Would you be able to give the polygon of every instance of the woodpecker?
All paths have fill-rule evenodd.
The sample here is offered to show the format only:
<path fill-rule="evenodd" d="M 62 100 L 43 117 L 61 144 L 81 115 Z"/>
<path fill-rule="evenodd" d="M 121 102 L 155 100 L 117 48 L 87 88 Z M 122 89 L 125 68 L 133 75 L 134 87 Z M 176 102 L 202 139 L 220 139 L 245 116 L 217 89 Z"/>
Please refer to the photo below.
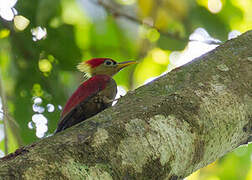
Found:
<path fill-rule="evenodd" d="M 55 133 L 57 133 L 70 127 L 85 120 L 98 113 L 111 106 L 115 98 L 117 91 L 117 86 L 115 80 L 111 77 L 122 69 L 132 64 L 136 64 L 136 61 L 127 61 L 118 63 L 112 59 L 108 58 L 95 58 L 90 60 L 82 62 L 76 67 L 79 71 L 84 73 L 84 76 L 87 80 L 82 83 L 72 95 L 68 100 L 61 114 L 59 123 Z"/>

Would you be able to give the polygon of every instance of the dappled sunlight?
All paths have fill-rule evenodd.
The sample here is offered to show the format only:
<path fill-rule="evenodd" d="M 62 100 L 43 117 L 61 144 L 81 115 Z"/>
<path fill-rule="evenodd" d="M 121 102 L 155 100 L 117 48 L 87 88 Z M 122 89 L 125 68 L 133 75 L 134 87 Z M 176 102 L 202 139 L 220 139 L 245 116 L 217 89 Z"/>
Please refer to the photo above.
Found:
<path fill-rule="evenodd" d="M 33 104 L 41 104 L 42 103 L 42 99 L 39 97 L 35 97 L 33 102 L 35 103 Z"/>
<path fill-rule="evenodd" d="M 55 108 L 53 104 L 47 104 L 47 111 L 50 112 L 54 112 Z"/>
<path fill-rule="evenodd" d="M 44 115 L 40 114 L 35 114 L 32 116 L 32 120 L 34 124 L 35 122 L 36 132 L 36 136 L 39 138 L 45 137 L 44 136 L 48 129 L 47 125 L 47 121 L 48 121 L 46 117 Z"/>
<path fill-rule="evenodd" d="M 18 0 L 0 0 L 0 17 L 1 17 L 6 20 L 8 21 L 12 21 L 14 17 L 14 15 L 18 14 L 17 13 L 16 9 L 14 7 L 17 1 Z"/>
<path fill-rule="evenodd" d="M 41 72 L 46 73 L 50 72 L 52 70 L 52 66 L 51 62 L 47 59 L 43 59 L 39 60 L 39 61 L 38 65 Z"/>
<path fill-rule="evenodd" d="M 58 105 L 58 109 L 61 110 L 62 110 L 62 106 L 60 105 Z"/>
<path fill-rule="evenodd" d="M 115 99 L 119 99 L 121 96 L 125 96 L 127 92 L 126 91 L 122 86 L 117 86 L 117 93 Z M 112 106 L 114 106 L 117 102 L 118 101 L 113 101 Z"/>
<path fill-rule="evenodd" d="M 55 107 L 54 105 L 49 103 L 45 105 L 47 106 L 45 107 L 42 105 L 43 101 L 41 97 L 34 97 L 33 100 L 33 104 L 32 109 L 33 107 L 33 112 L 35 112 L 36 113 L 32 115 L 32 121 L 28 122 L 28 124 L 27 125 L 30 130 L 35 129 L 36 131 L 36 136 L 39 138 L 44 138 L 48 130 L 48 118 L 42 113 L 45 113 L 45 110 L 47 110 L 47 112 L 52 113 L 55 111 Z M 61 110 L 60 106 L 59 109 L 60 110 Z"/>
<path fill-rule="evenodd" d="M 43 113 L 45 109 L 44 107 L 40 106 L 37 104 L 33 104 L 33 110 L 34 112 Z"/>
<path fill-rule="evenodd" d="M 181 66 L 206 53 L 216 48 L 220 42 L 219 40 L 211 37 L 206 30 L 202 28 L 198 28 L 190 35 L 189 39 L 191 40 L 188 44 L 186 48 L 181 52 L 175 51 L 170 54 L 170 63 L 174 65 L 177 67 Z"/>
<path fill-rule="evenodd" d="M 228 36 L 228 40 L 238 37 L 240 34 L 241 36 L 241 32 L 237 31 L 238 30 L 234 30 L 230 32 L 229 32 Z"/>
<path fill-rule="evenodd" d="M 223 3 L 222 2 L 224 1 L 220 0 L 196 0 L 198 4 L 207 8 L 211 13 L 215 14 L 221 12 L 221 11 L 223 7 Z"/>
<path fill-rule="evenodd" d="M 164 50 L 163 50 L 160 48 L 155 48 L 151 50 L 150 50 L 146 56 L 141 61 L 137 66 L 135 71 L 134 74 L 136 81 L 136 86 L 139 86 L 146 83 L 150 78 L 156 78 L 162 74 L 163 73 L 165 73 L 167 65 L 170 63 L 169 58 L 170 51 Z"/>
<path fill-rule="evenodd" d="M 206 29 L 202 28 L 198 28 L 196 29 L 195 29 L 193 33 L 189 36 L 189 40 L 192 41 L 197 41 L 202 42 L 208 44 L 216 44 L 221 43 L 221 41 L 210 36 Z"/>
<path fill-rule="evenodd" d="M 29 122 L 28 123 L 28 128 L 30 129 L 34 129 L 35 128 L 35 124 L 31 121 Z"/>
<path fill-rule="evenodd" d="M 22 31 L 29 25 L 30 21 L 30 20 L 25 17 L 21 15 L 18 15 L 14 17 L 14 25 L 16 29 L 16 30 L 21 31 Z"/>
<path fill-rule="evenodd" d="M 42 97 L 44 93 L 42 89 L 40 84 L 36 83 L 34 85 L 33 83 L 32 93 L 35 98 L 38 97 Z M 38 104 L 40 103 L 35 103 Z"/>
<path fill-rule="evenodd" d="M 170 60 L 171 64 L 175 65 L 177 67 L 181 66 L 193 60 L 193 59 L 198 57 L 212 50 L 218 46 L 219 45 L 209 45 L 201 42 L 197 42 L 196 41 L 192 42 L 189 42 L 186 49 L 182 52 L 172 52 L 170 55 Z"/>
<path fill-rule="evenodd" d="M 142 25 L 138 28 L 139 34 L 139 36 L 142 38 L 146 38 L 151 42 L 155 42 L 160 38 L 160 34 L 157 30 L 153 28 L 149 28 L 144 25 Z M 149 21 L 147 22 L 144 23 L 149 23 Z M 147 21 L 147 19 L 145 20 Z"/>
<path fill-rule="evenodd" d="M 39 26 L 38 27 L 31 29 L 32 37 L 33 41 L 36 41 L 41 40 L 46 38 L 47 32 L 46 28 Z"/>
<path fill-rule="evenodd" d="M 34 102 L 33 107 L 32 107 L 34 112 L 43 113 L 45 109 L 43 106 L 39 106 L 42 104 L 42 99 L 40 97 L 36 97 L 35 99 L 34 97 Z"/>
<path fill-rule="evenodd" d="M 0 29 L 0 39 L 8 37 L 10 33 L 10 30 L 6 29 L 2 29 L 1 31 Z"/>
<path fill-rule="evenodd" d="M 198 28 L 189 36 L 189 41 L 186 47 L 183 51 L 166 51 L 159 48 L 155 48 L 149 51 L 149 52 L 146 56 L 137 67 L 135 73 L 135 77 L 138 84 L 146 84 L 151 81 L 155 79 L 177 67 L 181 66 L 206 53 L 212 50 L 218 46 L 222 42 L 215 38 L 211 37 L 207 31 L 203 28 Z M 161 71 L 160 65 L 166 65 L 166 70 Z"/>
<path fill-rule="evenodd" d="M 167 65 L 169 62 L 169 54 L 165 51 L 162 50 L 158 48 L 157 48 L 155 50 L 154 48 L 151 52 L 151 55 L 153 59 L 156 63 L 161 64 Z"/>
<path fill-rule="evenodd" d="M 219 13 L 220 12 L 222 8 L 222 4 L 221 0 L 208 0 L 208 8 L 210 12 L 215 13 Z"/>
<path fill-rule="evenodd" d="M 39 138 L 45 137 L 44 136 L 48 129 L 47 125 L 48 121 L 46 117 L 42 114 L 45 110 L 46 109 L 42 106 L 41 105 L 43 101 L 42 100 L 40 97 L 35 97 L 33 101 L 34 101 L 33 107 L 33 111 L 37 113 L 32 116 L 32 121 L 28 123 L 28 125 L 29 129 L 33 129 L 36 128 L 36 136 Z"/>

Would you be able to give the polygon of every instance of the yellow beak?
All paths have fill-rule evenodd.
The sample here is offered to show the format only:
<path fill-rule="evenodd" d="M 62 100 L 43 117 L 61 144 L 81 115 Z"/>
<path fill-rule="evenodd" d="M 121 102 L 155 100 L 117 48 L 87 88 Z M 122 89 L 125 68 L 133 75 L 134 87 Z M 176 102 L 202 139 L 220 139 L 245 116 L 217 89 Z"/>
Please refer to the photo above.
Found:
<path fill-rule="evenodd" d="M 117 67 L 118 71 L 126 67 L 127 66 L 138 63 L 135 61 L 126 61 L 124 62 L 117 63 Z"/>

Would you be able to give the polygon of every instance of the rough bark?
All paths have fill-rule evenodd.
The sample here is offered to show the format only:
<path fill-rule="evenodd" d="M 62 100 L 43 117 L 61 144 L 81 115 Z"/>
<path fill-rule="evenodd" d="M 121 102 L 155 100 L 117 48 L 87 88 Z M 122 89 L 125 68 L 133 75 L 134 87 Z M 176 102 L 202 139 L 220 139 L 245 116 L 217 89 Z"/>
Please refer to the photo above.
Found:
<path fill-rule="evenodd" d="M 252 130 L 252 30 L 235 39 L 229 41 L 191 63 L 173 71 L 166 75 L 154 81 L 127 94 L 113 107 L 108 109 L 85 122 L 81 123 L 58 134 L 39 141 L 28 147 L 21 148 L 15 153 L 0 160 L 0 179 L 88 179 L 180 179 L 212 162 L 242 144 L 247 142 Z"/>

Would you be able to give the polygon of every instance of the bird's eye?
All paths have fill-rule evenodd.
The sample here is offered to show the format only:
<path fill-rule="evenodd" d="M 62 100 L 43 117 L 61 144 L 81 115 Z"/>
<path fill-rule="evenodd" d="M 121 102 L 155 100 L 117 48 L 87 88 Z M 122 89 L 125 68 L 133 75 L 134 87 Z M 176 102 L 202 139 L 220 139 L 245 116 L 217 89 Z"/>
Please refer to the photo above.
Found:
<path fill-rule="evenodd" d="M 106 65 L 111 65 L 113 63 L 110 61 L 106 61 L 106 63 L 105 61 Z"/>
<path fill-rule="evenodd" d="M 106 60 L 104 63 L 105 65 L 110 66 L 116 65 L 116 62 L 110 60 Z"/>

